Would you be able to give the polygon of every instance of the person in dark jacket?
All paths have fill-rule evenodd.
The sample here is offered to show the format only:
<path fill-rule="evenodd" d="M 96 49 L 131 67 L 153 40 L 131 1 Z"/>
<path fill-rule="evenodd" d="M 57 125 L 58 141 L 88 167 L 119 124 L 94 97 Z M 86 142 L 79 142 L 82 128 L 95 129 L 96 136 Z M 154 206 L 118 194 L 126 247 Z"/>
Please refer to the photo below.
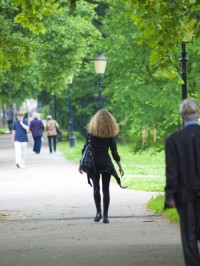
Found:
<path fill-rule="evenodd" d="M 30 130 L 32 133 L 32 138 L 33 136 L 34 142 L 33 151 L 37 154 L 39 154 L 41 149 L 42 137 L 43 136 L 44 126 L 41 120 L 39 120 L 39 117 L 37 113 L 34 113 L 33 115 L 33 119 L 30 124 Z"/>
<path fill-rule="evenodd" d="M 198 247 L 198 240 L 200 240 L 200 127 L 197 120 L 200 116 L 200 107 L 196 101 L 191 99 L 188 99 L 183 101 L 180 107 L 180 111 L 184 124 L 184 128 L 174 133 L 167 138 L 165 146 L 166 156 L 166 183 L 165 192 L 166 196 L 165 203 L 165 208 L 177 208 L 180 218 L 180 224 L 182 243 L 184 255 L 185 263 L 186 266 L 200 266 L 200 257 Z"/>
<path fill-rule="evenodd" d="M 7 123 L 8 125 L 9 132 L 12 132 L 13 122 L 14 113 L 12 108 L 9 108 L 6 112 Z"/>
<path fill-rule="evenodd" d="M 114 166 L 108 153 L 110 148 L 113 159 L 114 159 L 119 167 L 119 171 L 122 177 L 124 174 L 120 161 L 120 157 L 117 150 L 116 139 L 116 135 L 118 134 L 119 130 L 118 126 L 114 117 L 107 110 L 103 109 L 98 111 L 91 120 L 88 126 L 88 131 L 92 137 L 92 145 L 94 153 L 94 172 L 89 174 L 93 181 L 94 193 L 94 199 L 96 207 L 96 215 L 93 222 L 99 222 L 103 218 L 103 223 L 109 223 L 108 216 L 108 212 L 110 200 L 110 196 L 109 187 L 110 183 L 111 175 L 114 175 L 119 182 L 119 178 L 114 168 Z M 103 205 L 103 217 L 102 216 L 101 202 L 100 185 L 100 174 L 102 177 Z M 88 138 L 86 138 L 86 142 L 83 148 L 82 153 L 83 153 L 88 142 Z M 80 168 L 79 166 L 79 172 L 83 173 Z"/>

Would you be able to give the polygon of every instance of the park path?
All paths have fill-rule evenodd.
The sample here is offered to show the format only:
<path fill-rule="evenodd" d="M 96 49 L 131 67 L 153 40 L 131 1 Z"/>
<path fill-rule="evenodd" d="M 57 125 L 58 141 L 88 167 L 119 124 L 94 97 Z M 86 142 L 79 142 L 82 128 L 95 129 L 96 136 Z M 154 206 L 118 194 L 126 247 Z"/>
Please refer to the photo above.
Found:
<path fill-rule="evenodd" d="M 44 141 L 40 156 L 32 153 L 31 140 L 29 143 L 26 169 L 17 169 L 14 160 L 14 149 L 11 143 L 11 135 L 2 135 L 0 139 L 0 211 L 3 215 L 0 220 L 0 266 L 103 266 L 184 266 L 178 226 L 166 222 L 162 217 L 154 215 L 145 209 L 145 203 L 149 200 L 153 193 L 120 189 L 116 184 L 111 183 L 111 202 L 109 216 L 110 224 L 93 223 L 95 211 L 92 195 L 92 189 L 87 183 L 86 177 L 79 174 L 76 165 L 65 159 L 59 151 L 56 155 L 50 155 Z"/>

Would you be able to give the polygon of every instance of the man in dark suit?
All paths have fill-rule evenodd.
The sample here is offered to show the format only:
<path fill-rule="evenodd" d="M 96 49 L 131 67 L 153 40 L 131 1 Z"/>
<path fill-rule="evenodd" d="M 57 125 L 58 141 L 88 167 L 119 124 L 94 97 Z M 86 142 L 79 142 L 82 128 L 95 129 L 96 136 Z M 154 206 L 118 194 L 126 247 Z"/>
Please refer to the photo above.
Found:
<path fill-rule="evenodd" d="M 185 99 L 180 107 L 180 113 L 182 117 L 184 125 L 183 129 L 179 130 L 168 137 L 165 144 L 166 160 L 166 183 L 165 192 L 166 196 L 165 203 L 165 208 L 172 208 L 176 207 L 179 213 L 181 234 L 184 257 L 186 266 L 200 266 L 200 258 L 198 246 L 198 240 L 200 240 L 200 127 L 197 120 L 200 116 L 200 107 L 196 101 L 191 99 Z"/>

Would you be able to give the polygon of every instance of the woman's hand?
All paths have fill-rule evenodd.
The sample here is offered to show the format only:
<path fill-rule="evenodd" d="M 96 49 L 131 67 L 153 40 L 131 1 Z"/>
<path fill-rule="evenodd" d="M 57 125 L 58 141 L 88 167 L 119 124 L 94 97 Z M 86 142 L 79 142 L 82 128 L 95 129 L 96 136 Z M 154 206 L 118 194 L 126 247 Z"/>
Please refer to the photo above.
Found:
<path fill-rule="evenodd" d="M 121 177 L 124 175 L 124 172 L 122 168 L 119 168 L 119 170 Z"/>
<path fill-rule="evenodd" d="M 82 169 L 81 171 L 80 165 L 78 169 L 79 173 L 83 174 Z"/>
<path fill-rule="evenodd" d="M 119 170 L 121 177 L 124 175 L 124 172 L 121 165 L 120 161 L 118 162 L 117 163 L 117 164 L 119 168 Z"/>

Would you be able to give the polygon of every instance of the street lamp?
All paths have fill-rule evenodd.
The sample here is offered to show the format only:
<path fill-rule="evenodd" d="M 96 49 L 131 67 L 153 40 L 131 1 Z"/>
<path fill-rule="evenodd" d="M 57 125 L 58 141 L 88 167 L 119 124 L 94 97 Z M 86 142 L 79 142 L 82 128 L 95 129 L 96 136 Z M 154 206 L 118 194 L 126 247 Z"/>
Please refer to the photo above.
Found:
<path fill-rule="evenodd" d="M 187 36 L 183 38 L 182 42 L 181 43 L 182 50 L 181 51 L 181 56 L 179 59 L 179 60 L 181 63 L 181 76 L 183 81 L 182 88 L 182 100 L 186 99 L 187 97 L 187 67 L 186 69 L 187 65 L 188 58 L 185 56 L 187 56 L 186 47 L 186 43 L 188 43 L 192 42 L 194 34 L 195 29 L 197 25 L 197 23 L 196 19 L 194 19 L 190 21 L 190 24 L 187 24 L 183 26 L 183 29 L 185 29 L 187 33 Z"/>
<path fill-rule="evenodd" d="M 102 90 L 102 76 L 105 72 L 106 67 L 107 63 L 107 58 L 103 56 L 101 52 L 99 52 L 97 57 L 93 60 L 94 64 L 95 72 L 99 75 L 98 78 L 98 110 L 101 110 L 102 108 L 102 98 L 101 94 Z"/>
<path fill-rule="evenodd" d="M 54 94 L 54 118 L 56 121 L 57 117 L 57 99 L 55 93 Z"/>
<path fill-rule="evenodd" d="M 186 56 L 187 55 L 186 50 L 186 42 L 184 41 L 182 41 L 181 45 L 182 49 L 181 54 L 181 58 L 179 60 L 181 63 L 181 76 L 183 81 L 182 88 L 182 100 L 186 99 L 187 97 L 187 76 L 186 67 L 188 59 Z"/>
<path fill-rule="evenodd" d="M 69 132 L 70 130 L 69 135 L 70 147 L 75 147 L 75 141 L 76 139 L 74 135 L 73 128 L 73 117 L 72 106 L 71 91 L 71 87 L 73 80 L 73 75 L 72 75 L 71 76 L 70 75 L 66 81 L 67 85 L 68 83 L 68 94 L 69 110 Z"/>

